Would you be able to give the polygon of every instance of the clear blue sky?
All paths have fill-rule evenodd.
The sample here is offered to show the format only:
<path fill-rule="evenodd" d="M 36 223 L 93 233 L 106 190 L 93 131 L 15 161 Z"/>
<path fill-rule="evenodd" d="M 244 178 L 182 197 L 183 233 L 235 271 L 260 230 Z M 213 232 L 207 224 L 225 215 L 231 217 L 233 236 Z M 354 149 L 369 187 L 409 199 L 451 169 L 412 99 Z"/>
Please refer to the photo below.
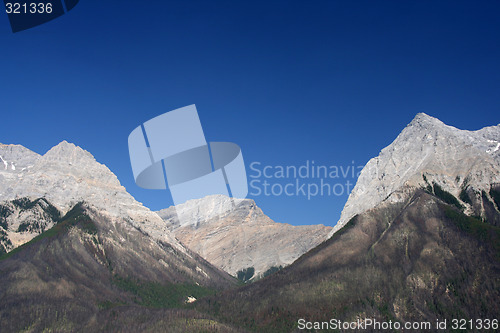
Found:
<path fill-rule="evenodd" d="M 69 13 L 45 25 L 13 35 L 6 15 L 0 12 L 0 107 L 1 111 L 0 142 L 21 144 L 41 154 L 63 140 L 73 142 L 87 150 L 114 172 L 129 192 L 146 205 L 155 210 L 171 205 L 169 192 L 141 190 L 134 184 L 128 155 L 127 137 L 136 126 L 155 116 L 182 106 L 196 103 L 207 140 L 235 142 L 241 146 L 247 167 L 255 160 L 265 165 L 302 165 L 308 160 L 320 165 L 363 165 L 393 140 L 417 112 L 425 112 L 459 128 L 473 130 L 500 123 L 500 1 L 291 1 L 82 1 Z M 270 217 L 279 222 L 334 225 L 347 198 L 347 194 L 312 198 L 251 196 Z"/>

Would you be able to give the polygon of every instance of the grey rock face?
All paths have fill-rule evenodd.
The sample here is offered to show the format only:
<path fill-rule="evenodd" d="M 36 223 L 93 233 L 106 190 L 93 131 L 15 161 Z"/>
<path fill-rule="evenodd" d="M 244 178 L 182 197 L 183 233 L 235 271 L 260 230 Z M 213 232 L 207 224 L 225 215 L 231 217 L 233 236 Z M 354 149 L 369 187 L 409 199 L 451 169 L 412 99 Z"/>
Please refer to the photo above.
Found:
<path fill-rule="evenodd" d="M 261 275 L 272 267 L 286 266 L 290 264 L 302 255 L 325 240 L 332 227 L 320 225 L 294 226 L 283 223 L 276 223 L 263 213 L 253 200 L 245 199 L 233 199 L 220 195 L 213 195 L 202 199 L 189 201 L 184 204 L 162 210 L 157 213 L 164 219 L 175 236 L 188 248 L 219 268 L 233 275 L 243 269 L 251 267 L 255 269 L 255 277 Z M 190 216 L 189 223 L 180 224 L 177 218 L 176 210 L 185 216 Z M 226 209 L 234 204 L 234 209 Z"/>
<path fill-rule="evenodd" d="M 356 185 L 351 193 L 338 221 L 330 236 L 345 225 L 353 216 L 371 209 L 383 201 L 400 202 L 408 199 L 408 188 L 425 188 L 436 183 L 443 189 L 458 198 L 463 189 L 481 197 L 483 190 L 488 197 L 491 185 L 500 182 L 500 125 L 487 127 L 477 131 L 460 130 L 451 126 L 446 125 L 439 120 L 420 112 L 412 121 L 389 146 L 383 149 L 377 157 L 371 159 L 362 170 Z M 468 213 L 472 213 L 473 208 L 466 202 L 461 201 Z"/>
<path fill-rule="evenodd" d="M 36 161 L 40 158 L 40 155 L 20 145 L 6 145 L 0 143 L 0 172 L 19 173 L 23 171 L 27 168 L 33 166 Z"/>
<path fill-rule="evenodd" d="M 147 233 L 157 240 L 168 242 L 181 251 L 186 251 L 171 234 L 161 218 L 133 198 L 120 183 L 117 178 L 105 165 L 98 163 L 90 153 L 70 143 L 64 141 L 48 151 L 45 155 L 41 156 L 21 146 L 9 145 L 0 145 L 0 154 L 9 167 L 0 173 L 0 201 L 9 201 L 18 198 L 29 198 L 33 199 L 45 198 L 64 214 L 79 202 L 84 201 L 106 215 L 112 220 L 125 220 Z M 10 165 L 14 165 L 16 170 L 10 169 Z"/>
<path fill-rule="evenodd" d="M 18 180 L 27 169 L 32 168 L 35 163 L 40 157 L 40 155 L 20 145 L 6 145 L 0 143 L 0 200 L 2 200 L 5 195 L 5 191 L 14 183 Z"/>

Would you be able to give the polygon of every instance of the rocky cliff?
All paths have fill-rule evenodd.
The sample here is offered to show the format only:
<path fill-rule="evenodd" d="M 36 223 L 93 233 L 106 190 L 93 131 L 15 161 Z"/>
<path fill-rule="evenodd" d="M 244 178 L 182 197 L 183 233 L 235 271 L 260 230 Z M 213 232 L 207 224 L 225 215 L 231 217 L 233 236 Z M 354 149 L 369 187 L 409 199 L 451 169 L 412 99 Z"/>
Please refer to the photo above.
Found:
<path fill-rule="evenodd" d="M 494 199 L 490 192 L 491 186 L 500 183 L 500 125 L 488 127 L 475 131 L 462 130 L 446 125 L 440 120 L 420 112 L 388 147 L 384 148 L 377 157 L 371 159 L 362 170 L 343 210 L 340 219 L 330 235 L 339 230 L 355 215 L 371 209 L 383 201 L 400 202 L 408 199 L 408 188 L 425 188 L 437 186 L 456 197 L 466 209 L 466 213 L 486 217 L 490 204 Z"/>
<path fill-rule="evenodd" d="M 253 278 L 261 276 L 279 268 L 290 264 L 299 257 L 325 240 L 332 228 L 322 225 L 314 225 L 294 226 L 284 223 L 276 223 L 263 213 L 253 200 L 247 199 L 239 199 L 235 200 L 221 195 L 214 195 L 202 199 L 189 201 L 184 204 L 162 210 L 157 213 L 168 223 L 169 229 L 185 246 L 194 251 L 216 266 L 235 276 L 240 271 L 249 268 L 254 268 Z M 181 212 L 184 216 L 190 216 L 189 223 L 180 224 L 176 216 L 176 210 Z M 234 201 L 234 209 L 230 208 Z"/>
<path fill-rule="evenodd" d="M 19 145 L 0 145 L 0 155 L 4 163 L 0 167 L 0 202 L 23 198 L 33 200 L 44 198 L 57 208 L 63 214 L 78 203 L 83 201 L 105 214 L 112 220 L 123 220 L 146 232 L 156 240 L 168 242 L 181 251 L 185 250 L 171 234 L 160 217 L 132 197 L 120 183 L 116 176 L 104 165 L 96 161 L 90 153 L 71 143 L 63 141 L 41 156 Z"/>

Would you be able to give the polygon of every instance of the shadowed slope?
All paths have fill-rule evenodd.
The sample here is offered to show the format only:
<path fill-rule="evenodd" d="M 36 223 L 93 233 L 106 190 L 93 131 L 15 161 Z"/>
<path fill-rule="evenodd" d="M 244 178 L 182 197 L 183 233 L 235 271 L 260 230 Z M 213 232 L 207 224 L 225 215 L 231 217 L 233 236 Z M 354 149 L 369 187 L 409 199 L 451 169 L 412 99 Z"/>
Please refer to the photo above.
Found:
<path fill-rule="evenodd" d="M 500 253 L 498 247 L 500 240 L 500 230 L 496 227 L 464 215 L 455 208 L 423 190 L 414 190 L 408 201 L 397 203 L 384 202 L 377 207 L 355 217 L 330 239 L 304 255 L 290 266 L 263 280 L 235 291 L 229 291 L 198 304 L 198 309 L 207 309 L 225 321 L 238 324 L 259 331 L 288 332 L 297 326 L 297 320 L 302 317 L 309 321 L 328 321 L 333 318 L 345 321 L 354 321 L 359 318 L 375 318 L 381 321 L 431 321 L 456 318 L 472 319 L 481 318 L 497 318 L 500 314 Z"/>
<path fill-rule="evenodd" d="M 109 219 L 83 204 L 78 204 L 55 226 L 22 246 L 1 257 L 0 264 L 0 275 L 2 279 L 0 286 L 0 326 L 7 331 L 31 330 L 38 331 L 45 329 L 68 331 L 81 330 L 86 327 L 93 331 L 110 327 L 130 329 L 113 321 L 111 317 L 124 317 L 137 319 L 131 327 L 155 327 L 155 322 L 143 323 L 139 318 L 152 317 L 162 327 L 170 320 L 174 322 L 186 317 L 210 320 L 209 317 L 198 314 L 189 314 L 183 310 L 159 310 L 150 313 L 139 305 L 160 308 L 184 308 L 188 297 L 198 298 L 234 285 L 234 279 L 210 265 L 202 258 L 191 252 L 184 253 L 166 243 L 161 242 L 140 231 L 130 223 Z M 158 311 L 165 311 L 163 316 L 158 315 Z M 128 315 L 120 315 L 124 310 Z M 212 326 L 219 325 L 213 321 Z"/>

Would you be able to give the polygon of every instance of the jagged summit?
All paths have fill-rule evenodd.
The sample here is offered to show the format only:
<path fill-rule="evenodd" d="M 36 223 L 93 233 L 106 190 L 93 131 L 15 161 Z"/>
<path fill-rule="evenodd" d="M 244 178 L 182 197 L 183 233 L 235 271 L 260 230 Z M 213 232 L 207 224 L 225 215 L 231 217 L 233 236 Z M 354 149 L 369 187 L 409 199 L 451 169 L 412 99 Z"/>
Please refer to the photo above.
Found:
<path fill-rule="evenodd" d="M 419 112 L 421 113 L 417 113 L 410 123 L 406 127 L 416 126 L 422 128 L 426 128 L 435 127 L 443 129 L 453 130 L 457 131 L 474 133 L 475 132 L 479 132 L 481 135 L 491 130 L 496 131 L 500 127 L 500 123 L 496 125 L 488 126 L 478 130 L 462 130 L 450 125 L 446 124 L 438 118 L 434 117 L 423 112 Z"/>
<path fill-rule="evenodd" d="M 156 213 L 152 212 L 134 199 L 123 187 L 114 173 L 103 164 L 96 161 L 92 154 L 80 147 L 66 141 L 63 141 L 41 156 L 21 146 L 16 147 L 11 155 L 3 152 L 11 148 L 0 147 L 0 154 L 8 163 L 16 166 L 27 165 L 22 168 L 15 168 L 20 171 L 15 174 L 3 172 L 0 164 L 0 201 L 6 201 L 24 197 L 32 199 L 46 198 L 64 214 L 79 202 L 83 201 L 105 212 L 111 218 L 117 220 L 129 219 L 155 238 L 166 241 L 177 246 L 178 242 L 171 236 L 163 221 Z"/>
<path fill-rule="evenodd" d="M 72 143 L 70 143 L 64 140 L 57 145 L 51 148 L 43 157 L 46 160 L 50 159 L 63 160 L 66 162 L 80 162 L 83 160 L 88 160 L 91 162 L 95 162 L 95 159 L 92 154 L 78 146 Z"/>
<path fill-rule="evenodd" d="M 191 226 L 197 227 L 202 223 L 215 219 L 221 219 L 230 214 L 234 214 L 235 211 L 248 211 L 251 209 L 255 210 L 254 214 L 263 214 L 261 210 L 256 205 L 254 200 L 250 199 L 236 199 L 223 195 L 217 194 L 215 195 L 210 195 L 203 198 L 191 200 L 181 204 L 163 209 L 157 212 L 163 219 L 169 221 L 172 225 L 181 226 L 181 221 L 180 222 L 177 217 L 179 213 L 183 215 L 182 223 L 183 222 L 182 226 L 190 225 Z"/>
<path fill-rule="evenodd" d="M 437 125 L 446 126 L 444 123 L 437 118 L 431 116 L 425 113 L 421 112 L 416 114 L 416 115 L 413 119 L 408 125 L 408 126 L 427 125 Z"/>
<path fill-rule="evenodd" d="M 0 142 L 0 149 L 2 149 L 8 147 L 21 147 L 25 149 L 28 149 L 23 146 L 19 144 L 5 144 Z"/>
<path fill-rule="evenodd" d="M 51 150 L 57 148 L 69 148 L 73 149 L 78 147 L 78 148 L 82 149 L 81 148 L 77 146 L 73 143 L 69 142 L 66 140 L 62 140 L 62 141 L 53 147 L 52 146 Z"/>
<path fill-rule="evenodd" d="M 458 198 L 461 191 L 470 188 L 479 193 L 483 191 L 488 192 L 492 183 L 500 183 L 500 126 L 491 126 L 475 131 L 461 130 L 445 124 L 439 120 L 424 113 L 419 113 L 404 129 L 390 145 L 381 150 L 380 154 L 368 162 L 361 172 L 356 185 L 350 195 L 339 220 L 332 233 L 338 230 L 355 215 L 374 207 L 379 203 L 385 200 L 397 201 L 406 199 L 405 193 L 399 193 L 405 188 L 424 188 L 435 183 Z"/>
<path fill-rule="evenodd" d="M 420 131 L 429 132 L 435 131 L 442 132 L 453 135 L 457 135 L 463 138 L 468 137 L 474 139 L 480 138 L 480 139 L 493 139 L 498 138 L 498 134 L 500 130 L 500 124 L 485 127 L 478 130 L 463 130 L 446 124 L 439 119 L 422 112 L 417 114 L 401 133 L 402 134 L 409 130 L 414 130 L 416 129 Z"/>
<path fill-rule="evenodd" d="M 462 131 L 454 127 L 446 124 L 437 118 L 422 112 L 417 114 L 407 126 L 403 130 L 399 135 L 414 135 L 418 132 L 427 133 L 445 133 L 448 135 L 451 133 L 456 133 L 456 131 Z M 467 130 L 462 132 L 468 132 Z"/>
<path fill-rule="evenodd" d="M 56 152 L 73 151 L 73 150 L 84 151 L 81 147 L 78 146 L 73 143 L 72 143 L 65 140 L 62 141 L 50 149 L 49 150 L 47 153 L 48 155 L 48 153 L 56 151 Z"/>
<path fill-rule="evenodd" d="M 254 277 L 260 276 L 270 269 L 276 269 L 281 266 L 287 266 L 303 254 L 325 240 L 332 227 L 321 225 L 315 225 L 293 226 L 289 224 L 275 222 L 265 215 L 252 199 L 236 199 L 221 195 L 212 195 L 200 199 L 192 200 L 180 205 L 162 210 L 158 213 L 165 221 L 172 232 L 182 243 L 216 266 L 234 275 L 239 271 L 248 268 L 253 268 L 255 273 Z M 181 225 L 176 214 L 180 212 L 183 216 Z"/>
<path fill-rule="evenodd" d="M 33 165 L 36 160 L 41 157 L 40 155 L 28 149 L 21 145 L 17 144 L 0 144 L 0 172 L 5 171 L 19 171 L 23 168 Z M 14 167 L 11 166 L 14 165 Z"/>

